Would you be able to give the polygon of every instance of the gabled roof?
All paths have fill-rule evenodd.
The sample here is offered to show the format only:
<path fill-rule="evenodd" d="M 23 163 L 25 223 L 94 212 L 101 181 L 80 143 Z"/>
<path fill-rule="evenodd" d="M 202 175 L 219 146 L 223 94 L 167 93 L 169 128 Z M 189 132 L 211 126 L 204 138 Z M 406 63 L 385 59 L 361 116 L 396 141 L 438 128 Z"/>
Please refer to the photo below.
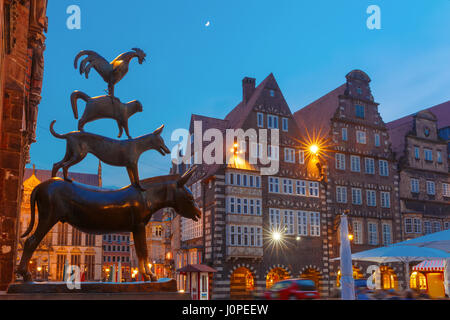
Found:
<path fill-rule="evenodd" d="M 271 73 L 256 87 L 252 95 L 246 104 L 242 100 L 225 118 L 225 120 L 229 121 L 230 128 L 241 128 L 244 122 L 255 106 L 255 105 L 264 89 L 270 82 L 275 87 L 271 87 L 271 89 L 275 89 L 281 92 L 275 79 L 273 73 Z"/>
<path fill-rule="evenodd" d="M 202 121 L 202 130 L 204 131 L 210 128 L 216 128 L 221 130 L 225 135 L 226 129 L 237 129 L 242 127 L 245 121 L 254 108 L 254 107 L 267 85 L 270 89 L 277 90 L 281 95 L 281 91 L 277 83 L 273 74 L 271 73 L 256 87 L 247 103 L 241 102 L 226 115 L 225 120 L 198 115 L 192 115 L 190 125 L 190 130 L 192 133 L 194 121 Z M 227 167 L 227 164 L 217 165 L 219 164 L 215 164 L 206 166 L 202 165 L 198 169 L 204 172 L 202 179 L 212 176 L 220 169 Z M 251 167 L 244 167 L 249 170 L 258 170 L 253 166 Z M 194 179 L 190 180 L 194 182 Z"/>
<path fill-rule="evenodd" d="M 306 135 L 306 132 L 314 128 L 327 135 L 328 135 L 331 123 L 331 119 L 334 115 L 339 105 L 338 97 L 344 94 L 347 86 L 348 85 L 344 84 L 337 88 L 308 105 L 294 113 L 294 118 L 297 123 L 302 135 Z"/>
<path fill-rule="evenodd" d="M 443 103 L 427 109 L 424 109 L 420 111 L 390 122 L 386 124 L 389 134 L 390 140 L 392 144 L 392 149 L 396 154 L 396 158 L 398 159 L 404 155 L 405 149 L 405 137 L 408 133 L 412 131 L 414 127 L 414 117 L 420 114 L 425 115 L 424 111 L 430 112 L 436 117 L 437 121 L 437 129 L 444 128 L 450 126 L 450 100 Z"/>

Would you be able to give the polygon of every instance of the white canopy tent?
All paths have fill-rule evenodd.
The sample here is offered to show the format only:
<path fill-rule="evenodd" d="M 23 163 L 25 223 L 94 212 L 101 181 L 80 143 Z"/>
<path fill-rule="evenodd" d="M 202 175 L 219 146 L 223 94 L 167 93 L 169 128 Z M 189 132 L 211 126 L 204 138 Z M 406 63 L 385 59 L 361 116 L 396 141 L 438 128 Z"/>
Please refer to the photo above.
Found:
<path fill-rule="evenodd" d="M 431 259 L 450 259 L 450 253 L 440 250 L 431 248 L 412 246 L 414 245 L 401 245 L 397 244 L 385 247 L 381 247 L 352 254 L 352 260 L 367 261 L 378 262 L 376 263 L 402 262 L 405 264 L 406 278 L 406 285 L 409 289 L 409 263 L 416 261 L 421 261 Z M 341 258 L 335 258 L 334 260 L 338 260 Z"/>
<path fill-rule="evenodd" d="M 395 244 L 395 246 L 411 246 L 421 248 L 430 248 L 444 251 L 445 252 L 450 253 L 450 229 L 439 232 L 428 234 L 424 236 L 405 241 Z M 446 258 L 444 261 L 444 285 L 446 294 L 450 297 L 450 258 Z"/>

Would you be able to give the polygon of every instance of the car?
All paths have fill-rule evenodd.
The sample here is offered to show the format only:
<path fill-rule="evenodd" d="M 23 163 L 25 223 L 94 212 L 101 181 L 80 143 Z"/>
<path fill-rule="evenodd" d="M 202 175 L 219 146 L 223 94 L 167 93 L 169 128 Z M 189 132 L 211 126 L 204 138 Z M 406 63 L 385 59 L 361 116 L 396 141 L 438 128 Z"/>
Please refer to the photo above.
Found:
<path fill-rule="evenodd" d="M 286 279 L 276 283 L 267 291 L 264 294 L 265 299 L 270 300 L 292 300 L 315 299 L 319 299 L 320 297 L 315 284 L 313 280 L 307 279 Z"/>

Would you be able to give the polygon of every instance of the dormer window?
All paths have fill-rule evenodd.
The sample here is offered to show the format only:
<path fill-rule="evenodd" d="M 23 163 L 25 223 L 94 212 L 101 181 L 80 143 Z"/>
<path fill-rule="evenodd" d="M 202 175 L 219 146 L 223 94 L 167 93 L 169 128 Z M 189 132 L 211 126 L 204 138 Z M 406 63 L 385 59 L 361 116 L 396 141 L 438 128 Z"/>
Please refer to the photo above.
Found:
<path fill-rule="evenodd" d="M 361 95 L 362 93 L 362 89 L 359 87 L 358 86 L 356 90 L 358 95 Z"/>
<path fill-rule="evenodd" d="M 275 91 L 271 89 L 269 92 L 270 92 L 270 96 L 273 97 L 275 97 Z"/>

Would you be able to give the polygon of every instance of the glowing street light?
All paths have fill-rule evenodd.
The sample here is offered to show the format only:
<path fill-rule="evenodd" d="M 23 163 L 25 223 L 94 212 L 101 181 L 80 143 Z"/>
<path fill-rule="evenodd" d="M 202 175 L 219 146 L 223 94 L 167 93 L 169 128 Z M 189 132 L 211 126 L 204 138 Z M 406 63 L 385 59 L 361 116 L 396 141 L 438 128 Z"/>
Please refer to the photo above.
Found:
<path fill-rule="evenodd" d="M 272 237 L 274 241 L 280 241 L 282 236 L 280 232 L 276 231 L 275 230 L 272 234 Z"/>
<path fill-rule="evenodd" d="M 314 144 L 310 146 L 309 149 L 309 150 L 312 154 L 317 155 L 319 151 L 319 148 L 317 144 Z"/>
<path fill-rule="evenodd" d="M 351 242 L 354 238 L 353 234 L 349 234 L 348 237 L 348 238 Z"/>

